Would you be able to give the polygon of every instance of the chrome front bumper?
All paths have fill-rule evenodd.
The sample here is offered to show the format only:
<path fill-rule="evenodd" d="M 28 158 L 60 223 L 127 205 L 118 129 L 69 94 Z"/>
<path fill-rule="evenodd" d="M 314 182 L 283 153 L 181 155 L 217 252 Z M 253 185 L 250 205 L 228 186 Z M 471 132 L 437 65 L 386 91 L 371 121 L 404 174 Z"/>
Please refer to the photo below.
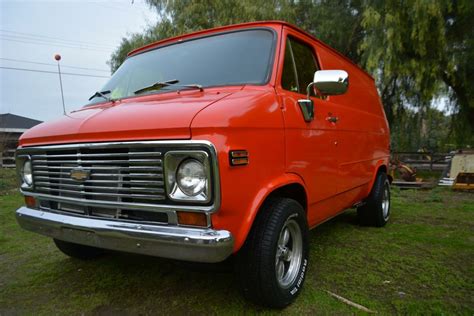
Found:
<path fill-rule="evenodd" d="M 207 228 L 200 229 L 172 226 L 140 224 L 80 217 L 42 211 L 21 206 L 16 212 L 16 218 L 21 227 L 27 230 L 64 241 L 107 249 L 189 261 L 212 263 L 222 261 L 232 253 L 233 247 L 233 238 L 230 232 L 223 230 L 215 230 Z"/>

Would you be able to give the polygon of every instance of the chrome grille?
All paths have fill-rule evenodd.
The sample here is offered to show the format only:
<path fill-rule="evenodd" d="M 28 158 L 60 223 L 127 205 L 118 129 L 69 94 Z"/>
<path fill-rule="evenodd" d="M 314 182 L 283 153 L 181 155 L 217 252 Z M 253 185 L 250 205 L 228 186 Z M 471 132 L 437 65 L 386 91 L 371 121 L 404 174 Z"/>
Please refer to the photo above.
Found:
<path fill-rule="evenodd" d="M 220 206 L 220 187 L 217 156 L 214 146 L 208 141 L 177 140 L 175 141 L 142 141 L 89 143 L 37 146 L 18 148 L 16 154 L 17 169 L 20 171 L 26 159 L 31 159 L 33 167 L 33 187 L 21 185 L 21 192 L 25 195 L 34 197 L 39 203 L 39 208 L 47 212 L 65 212 L 79 216 L 114 219 L 121 221 L 143 222 L 174 225 L 178 224 L 177 211 L 202 211 L 209 214 L 218 210 Z M 178 203 L 167 198 L 164 181 L 163 162 L 166 152 L 179 150 L 188 151 L 193 150 L 206 151 L 211 158 L 212 198 L 208 203 L 198 205 L 186 202 Z M 82 181 L 73 179 L 70 172 L 77 168 L 88 171 L 88 177 Z"/>
<path fill-rule="evenodd" d="M 32 160 L 33 167 L 34 191 L 48 195 L 73 199 L 80 199 L 91 200 L 95 202 L 109 202 L 151 204 L 157 204 L 166 199 L 164 187 L 162 161 L 162 152 L 153 148 L 95 148 L 80 147 L 52 151 L 36 152 L 30 155 Z M 74 180 L 71 176 L 71 170 L 86 170 L 89 174 L 87 179 L 83 181 Z"/>

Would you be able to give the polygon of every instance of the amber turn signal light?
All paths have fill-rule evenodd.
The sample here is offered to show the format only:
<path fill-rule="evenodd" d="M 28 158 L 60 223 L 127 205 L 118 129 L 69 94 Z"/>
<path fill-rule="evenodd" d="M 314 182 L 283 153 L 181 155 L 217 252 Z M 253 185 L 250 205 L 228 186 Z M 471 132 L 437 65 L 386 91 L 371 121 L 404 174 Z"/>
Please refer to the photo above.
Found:
<path fill-rule="evenodd" d="M 36 208 L 36 199 L 34 197 L 30 196 L 26 196 L 24 197 L 26 206 L 30 208 Z"/>
<path fill-rule="evenodd" d="M 232 166 L 243 165 L 247 165 L 249 162 L 248 152 L 245 150 L 233 150 L 232 152 L 231 150 L 229 154 L 230 158 L 230 163 Z"/>
<path fill-rule="evenodd" d="M 180 225 L 184 225 L 199 226 L 207 227 L 207 221 L 206 214 L 202 213 L 194 212 L 189 212 L 179 211 L 177 212 L 178 222 Z"/>

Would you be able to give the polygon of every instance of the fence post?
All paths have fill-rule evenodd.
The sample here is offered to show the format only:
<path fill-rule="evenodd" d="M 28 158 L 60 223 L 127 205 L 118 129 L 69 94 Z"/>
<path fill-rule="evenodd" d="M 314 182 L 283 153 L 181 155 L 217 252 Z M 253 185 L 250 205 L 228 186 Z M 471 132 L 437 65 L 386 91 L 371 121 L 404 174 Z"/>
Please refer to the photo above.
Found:
<path fill-rule="evenodd" d="M 433 169 L 434 153 L 430 153 L 430 170 L 432 173 Z"/>

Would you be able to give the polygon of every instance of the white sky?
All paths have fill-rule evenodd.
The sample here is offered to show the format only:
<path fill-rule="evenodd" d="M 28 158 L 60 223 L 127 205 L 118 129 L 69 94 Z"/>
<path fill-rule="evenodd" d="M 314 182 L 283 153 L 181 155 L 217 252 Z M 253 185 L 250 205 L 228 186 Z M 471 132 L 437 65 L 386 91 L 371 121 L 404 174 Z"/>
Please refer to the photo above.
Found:
<path fill-rule="evenodd" d="M 148 25 L 156 21 L 156 16 L 142 0 L 133 0 L 95 1 L 64 0 L 50 1 L 30 0 L 26 1 L 16 0 L 0 0 L 0 67 L 22 68 L 58 72 L 53 56 L 57 53 L 62 54 L 61 71 L 91 75 L 110 76 L 109 68 L 106 62 L 123 37 L 129 33 L 140 32 Z M 62 115 L 62 107 L 58 75 L 54 74 L 22 71 L 0 68 L 0 113 L 11 113 L 45 121 Z M 66 110 L 71 111 L 80 107 L 86 103 L 88 98 L 106 82 L 107 78 L 86 77 L 62 75 Z M 12 61 L 8 59 L 54 64 L 52 66 Z M 67 68 L 66 66 L 100 69 L 105 71 L 86 69 Z"/>

